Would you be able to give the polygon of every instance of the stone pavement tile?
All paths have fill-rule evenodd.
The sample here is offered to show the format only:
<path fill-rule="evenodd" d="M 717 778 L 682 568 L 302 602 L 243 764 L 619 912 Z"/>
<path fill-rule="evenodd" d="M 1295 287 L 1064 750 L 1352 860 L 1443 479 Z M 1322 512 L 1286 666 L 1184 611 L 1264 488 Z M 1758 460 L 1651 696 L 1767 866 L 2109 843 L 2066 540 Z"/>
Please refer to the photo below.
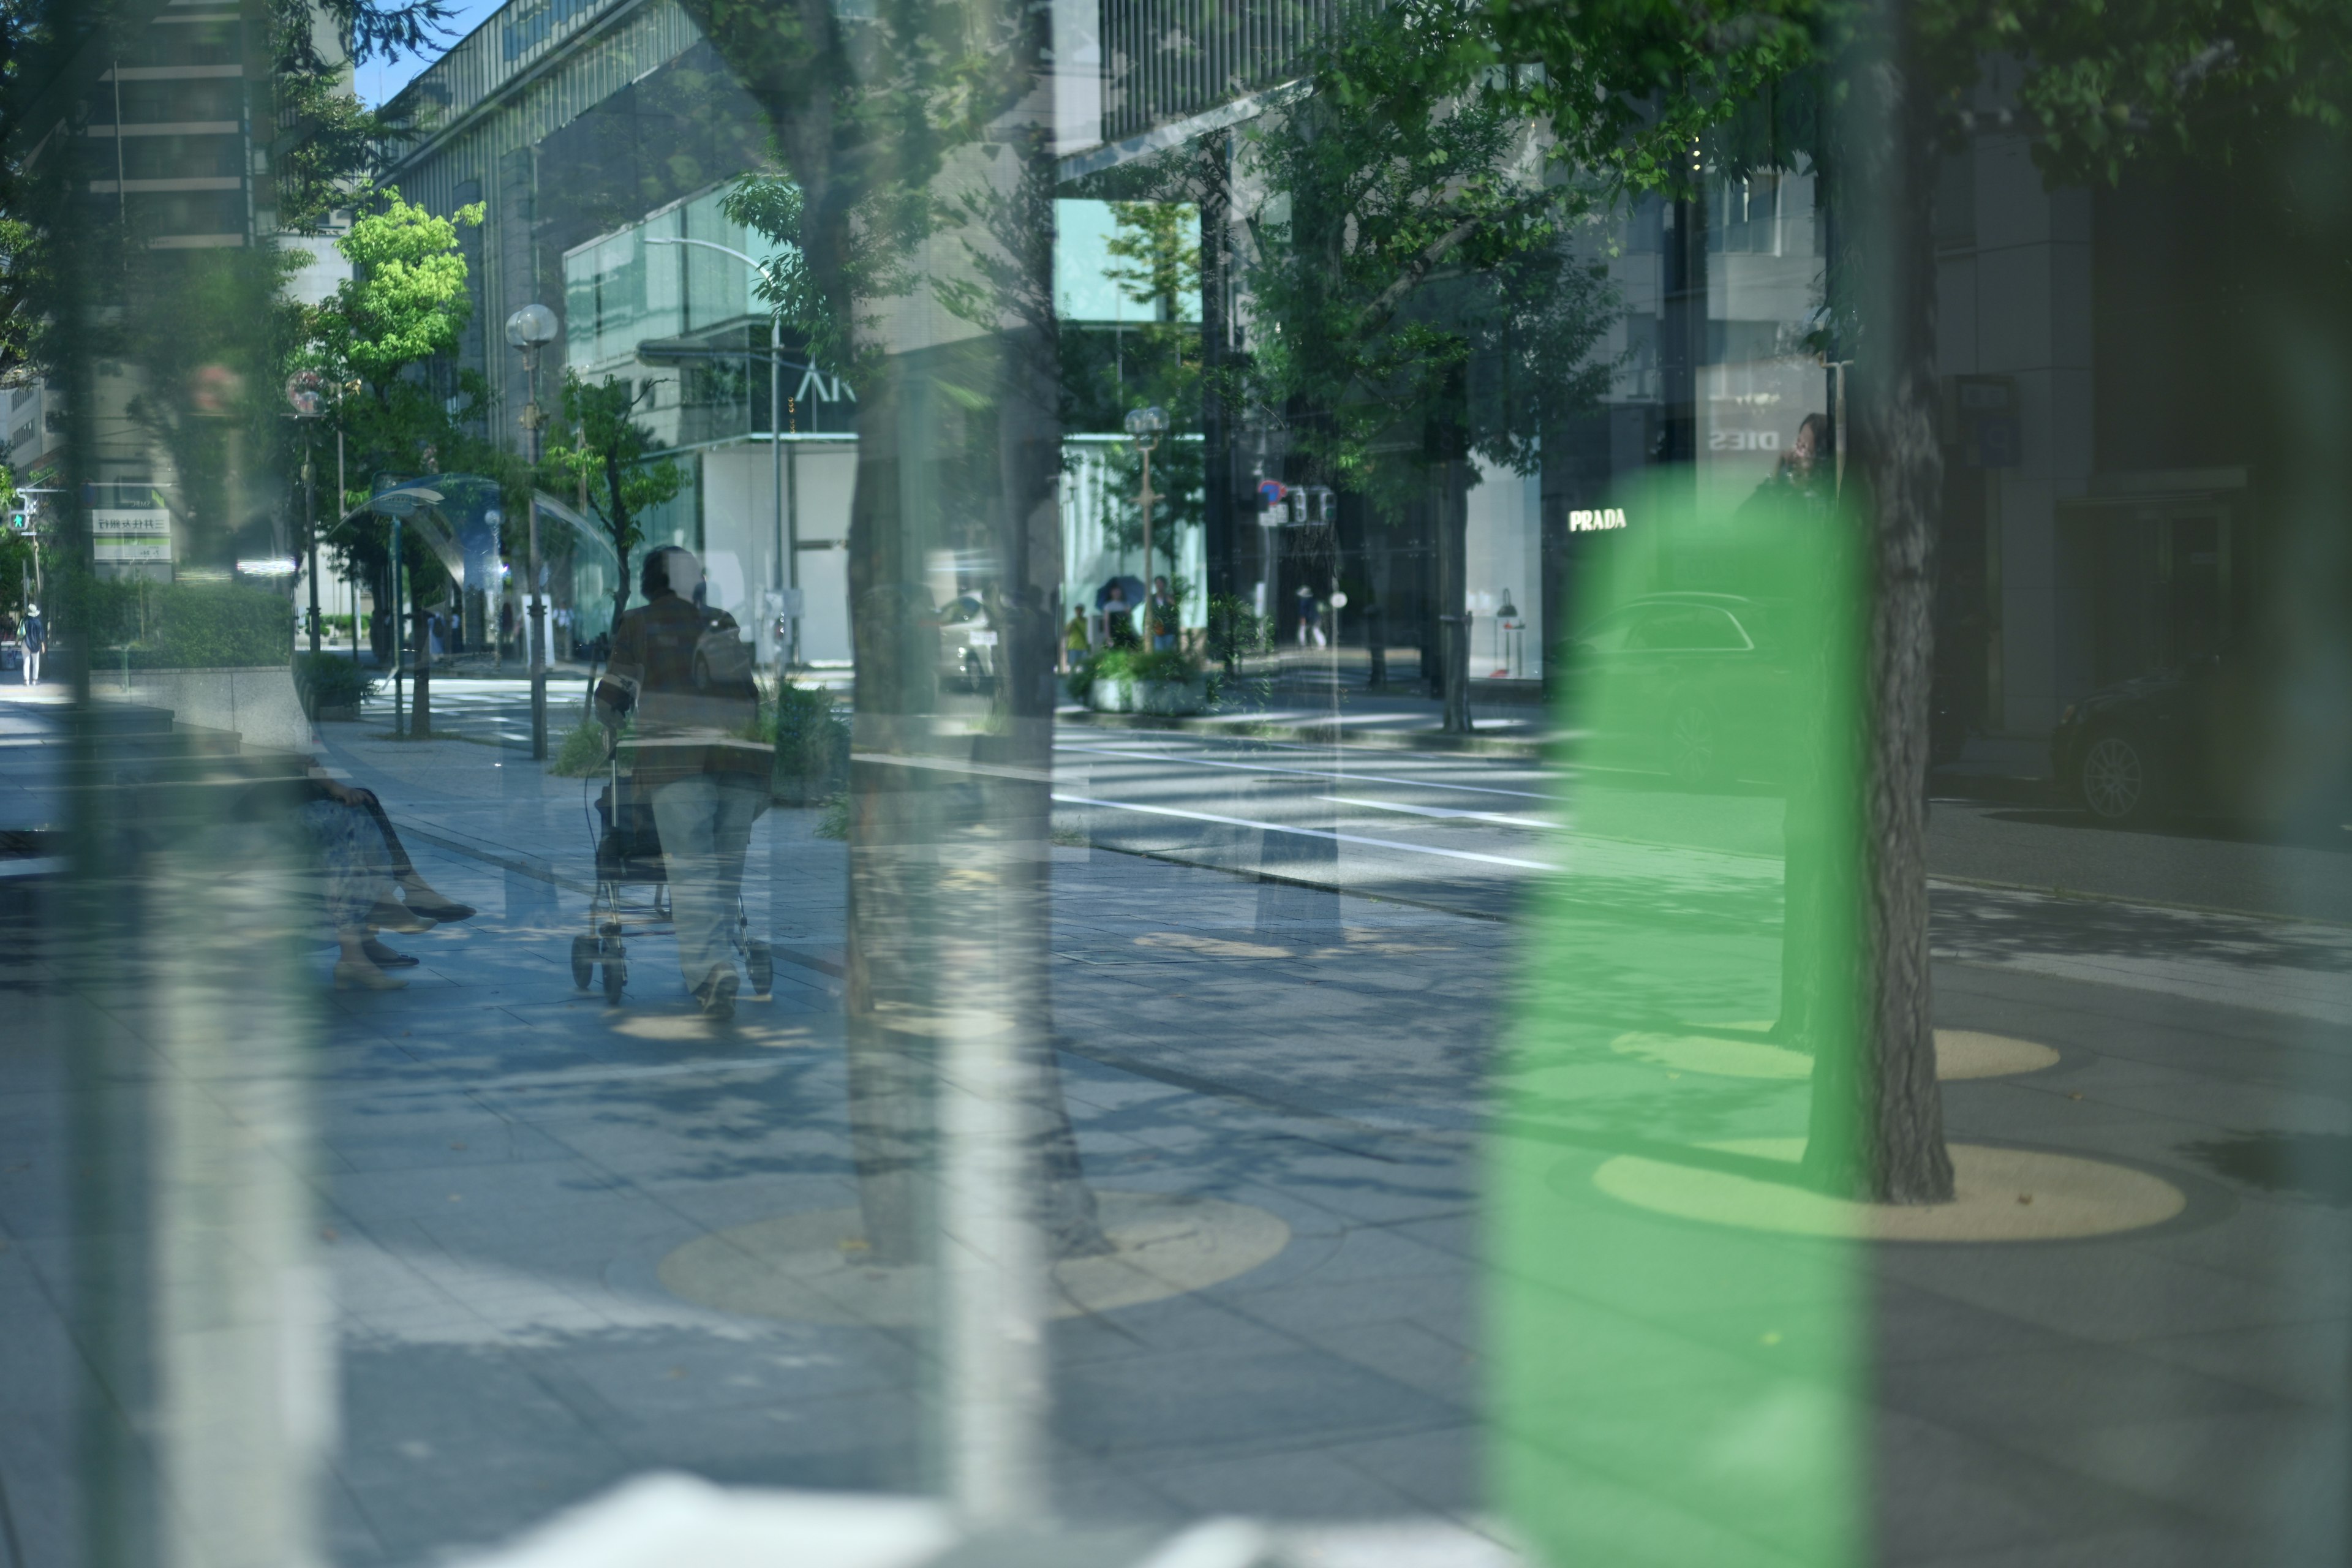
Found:
<path fill-rule="evenodd" d="M 1386 1480 L 1320 1449 L 1286 1452 L 1261 1452 L 1244 1458 L 1184 1464 L 1153 1464 L 1138 1471 L 1156 1489 L 1166 1493 L 1197 1515 L 1236 1514 L 1283 1520 L 1330 1520 L 1391 1517 L 1419 1511 L 1414 1499 Z"/>
<path fill-rule="evenodd" d="M 664 1252 L 703 1233 L 703 1227 L 657 1201 L 647 1199 L 629 1204 L 531 1213 L 520 1218 L 499 1213 L 449 1211 L 404 1222 L 406 1229 L 382 1231 L 378 1238 L 394 1258 L 402 1260 L 420 1244 L 454 1257 L 493 1260 L 519 1269 L 550 1269 L 599 1279 L 613 1260 L 652 1248 Z"/>
<path fill-rule="evenodd" d="M 764 1173 L 737 1177 L 666 1181 L 648 1184 L 644 1190 L 647 1199 L 708 1230 L 719 1231 L 793 1214 L 852 1208 L 858 1204 L 856 1185 L 845 1151 L 837 1173 Z"/>
<path fill-rule="evenodd" d="M 927 1484 L 919 1469 L 925 1405 L 906 1390 L 863 1390 L 718 1408 L 691 1408 L 631 1419 L 611 1437 L 637 1467 L 684 1468 L 720 1483 L 867 1490 L 924 1490 Z"/>
<path fill-rule="evenodd" d="M 2060 1463 L 2046 1463 L 2001 1445 L 1913 1416 L 1882 1411 L 1871 1435 L 1878 1562 L 1902 1567 L 2002 1560 L 1995 1554 L 2021 1549 L 2052 1552 L 2052 1564 L 2074 1562 L 2066 1549 L 2073 1543 L 2150 1529 L 2167 1532 L 2189 1522 L 2186 1516 Z"/>
<path fill-rule="evenodd" d="M 2308 1322 L 2233 1329 L 2203 1333 L 2137 1339 L 2131 1348 L 2144 1357 L 2262 1390 L 2278 1399 L 2343 1412 L 2352 1397 L 2352 1328 L 2339 1316 Z"/>
<path fill-rule="evenodd" d="M 1459 1420 L 1454 1408 L 1328 1353 L 1305 1349 L 1229 1356 L 1182 1353 L 1083 1363 L 1061 1369 L 1052 1429 L 1066 1444 L 1112 1456 L 1160 1455 L 1222 1458 L 1315 1447 L 1325 1443 L 1449 1426 Z"/>
<path fill-rule="evenodd" d="M 2308 1085 L 2252 1083 L 2200 1073 L 2181 1073 L 2174 1082 L 2156 1079 L 2098 1088 L 2096 1097 L 2105 1103 L 2169 1120 L 2199 1122 L 2217 1128 L 2254 1129 L 2340 1136 L 2352 1135 L 2352 1102 L 2341 1094 L 2342 1072 L 2335 1068 Z"/>
<path fill-rule="evenodd" d="M 1330 1456 L 1377 1479 L 1412 1500 L 1414 1511 L 1437 1511 L 1478 1526 L 1488 1503 L 1483 1494 L 1481 1466 L 1485 1435 L 1474 1419 L 1455 1426 L 1335 1445 L 1325 1450 Z"/>
<path fill-rule="evenodd" d="M 2176 1525 L 2064 1536 L 2051 1541 L 1958 1554 L 1888 1559 L 1903 1568 L 2210 1568 L 2217 1563 L 2245 1562 L 2242 1541 L 2231 1536 Z"/>
<path fill-rule="evenodd" d="M 1692 1245 L 1688 1227 L 1594 1196 L 1572 1215 L 1577 1244 L 1536 1256 L 1492 1259 L 1487 1267 L 1587 1302 L 1652 1321 L 1664 1303 L 1688 1303 L 1693 1310 L 1705 1310 L 1702 1304 L 1727 1300 L 1799 1310 L 1819 1302 L 1838 1303 L 1853 1289 L 1853 1259 L 1839 1244 L 1799 1242 L 1793 1238 L 1745 1234 L 1727 1228 L 1709 1230 L 1704 1246 Z M 1597 1258 L 1624 1260 L 1617 1268 L 1596 1268 L 1590 1260 Z"/>
<path fill-rule="evenodd" d="M 711 1127 L 651 1111 L 595 1121 L 577 1119 L 542 1124 L 538 1130 L 552 1142 L 632 1180 L 647 1191 L 756 1175 L 841 1174 L 849 1171 L 850 1149 L 847 1129 L 802 1125 L 763 1126 L 739 1117 L 723 1126 Z"/>
<path fill-rule="evenodd" d="M 2039 1247 L 1883 1249 L 1878 1268 L 1883 1276 L 2085 1340 L 2123 1342 L 2147 1337 L 2306 1321 L 2311 1314 L 2293 1291 L 2240 1279 L 2163 1256 L 2160 1244 L 2107 1240 Z"/>
<path fill-rule="evenodd" d="M 1359 1225 L 1330 1234 L 1296 1236 L 1284 1251 L 1247 1277 L 1255 1288 L 1304 1285 L 1343 1290 L 1362 1281 L 1415 1276 L 1461 1277 L 1468 1271 L 1463 1259 L 1392 1233 L 1388 1227 Z"/>
<path fill-rule="evenodd" d="M 517 1352 L 518 1360 L 603 1427 L 617 1431 L 641 1421 L 660 1420 L 738 1406 L 788 1406 L 814 1398 L 865 1390 L 904 1389 L 915 1385 L 920 1369 L 915 1352 L 894 1337 L 847 1327 L 771 1324 L 738 1338 L 646 1333 L 581 1336 L 546 1348 Z"/>
<path fill-rule="evenodd" d="M 504 1213 L 597 1205 L 628 1196 L 622 1182 L 590 1161 L 569 1157 L 518 1163 L 427 1169 L 391 1169 L 345 1173 L 331 1179 L 327 1196 L 336 1209 L 364 1220 L 376 1221 L 445 1212 L 449 1205 L 489 1206 Z"/>
<path fill-rule="evenodd" d="M 453 1167 L 470 1164 L 513 1163 L 568 1158 L 576 1152 L 538 1130 L 478 1108 L 469 1112 L 446 1110 L 430 1115 L 382 1120 L 352 1118 L 323 1136 L 321 1143 L 350 1172 Z"/>
<path fill-rule="evenodd" d="M 395 1352 L 362 1349 L 346 1353 L 343 1364 L 345 1468 L 355 1487 L 365 1492 L 365 1472 L 352 1458 L 371 1458 L 380 1468 L 399 1469 L 398 1461 L 443 1461 L 462 1469 L 489 1451 L 549 1454 L 583 1448 L 610 1453 L 578 1412 L 558 1397 L 505 1347 L 411 1342 Z"/>
<path fill-rule="evenodd" d="M 1412 1164 L 1386 1163 L 1331 1150 L 1310 1148 L 1285 1158 L 1280 1173 L 1286 1190 L 1297 1199 L 1350 1220 L 1382 1224 L 1456 1214 L 1477 1202 L 1474 1168 L 1465 1161 L 1424 1157 Z"/>
<path fill-rule="evenodd" d="M 1475 1310 L 1475 1289 L 1465 1269 L 1446 1272 L 1358 1280 L 1339 1287 L 1313 1282 L 1255 1287 L 1250 1276 L 1210 1289 L 1212 1297 L 1254 1321 L 1310 1339 L 1326 1330 L 1407 1319 L 1440 1325 L 1453 1334 L 1462 1331 L 1453 1326 L 1469 1323 Z"/>
<path fill-rule="evenodd" d="M 1980 1139 L 2066 1148 L 2101 1130 L 2121 1127 L 2145 1128 L 2151 1120 L 2146 1111 L 2116 1104 L 2093 1091 L 2082 1091 L 2082 1099 L 2068 1098 L 2076 1091 L 2035 1074 L 2032 1078 L 1955 1082 L 1943 1086 L 1947 1137 L 1958 1141 Z M 2161 1150 L 2167 1138 L 2195 1134 L 2197 1122 L 2183 1121 L 2170 1123 L 2156 1141 L 2144 1142 L 2147 1147 Z"/>
<path fill-rule="evenodd" d="M 322 1506 L 321 1525 L 327 1556 L 341 1568 L 393 1562 L 378 1531 L 341 1474 L 330 1468 L 320 1479 L 319 1501 Z"/>
<path fill-rule="evenodd" d="M 1478 1405 L 1480 1370 L 1477 1358 L 1457 1342 L 1410 1321 L 1395 1320 L 1336 1327 L 1322 1327 L 1301 1335 L 1314 1345 L 1467 1412 Z"/>
<path fill-rule="evenodd" d="M 1998 1442 L 2025 1432 L 2065 1432 L 2162 1417 L 2193 1417 L 2278 1410 L 2283 1402 L 2254 1388 L 2162 1363 L 2114 1345 L 2083 1342 L 2063 1348 L 2007 1352 L 1879 1367 L 1872 1384 L 1882 1405 Z"/>
<path fill-rule="evenodd" d="M 1543 1488 L 1529 1500 L 1572 1537 L 1578 1550 L 1569 1562 L 1621 1568 L 1686 1568 L 1690 1565 L 1736 1563 L 1763 1568 L 1816 1568 L 1815 1563 L 1778 1551 L 1764 1542 L 1757 1521 L 1737 1516 L 1711 1498 L 1705 1512 L 1693 1511 L 1694 1499 L 1679 1479 L 1685 1472 L 1676 1466 L 1662 1479 L 1654 1468 L 1610 1449 L 1557 1454 L 1531 1442 L 1520 1442 L 1514 1461 L 1543 1478 Z M 1515 1442 L 1508 1434 L 1489 1434 L 1489 1442 L 1497 1447 Z"/>
<path fill-rule="evenodd" d="M 1178 1355 L 1280 1355 L 1299 1349 L 1298 1337 L 1258 1322 L 1197 1292 L 1116 1310 L 1054 1321 L 1047 1327 L 1047 1345 L 1055 1368 L 1129 1358 Z"/>
<path fill-rule="evenodd" d="M 2352 1318 L 2352 1212 L 2306 1202 L 2249 1194 L 2226 1222 L 2162 1238 L 2161 1252 L 2169 1259 L 2198 1264 L 2234 1279 L 2263 1284 L 2291 1295 L 2302 1307 L 2298 1318 L 2327 1313 L 2341 1319 Z"/>
<path fill-rule="evenodd" d="M 2278 1554 L 2262 1549 L 2260 1538 L 2340 1545 L 2352 1523 L 2352 1498 L 2347 1498 L 2344 1477 L 2352 1473 L 2352 1436 L 2339 1414 L 2282 1406 L 2269 1410 L 2176 1416 L 2072 1430 L 2018 1431 L 2005 1440 L 2017 1450 L 2216 1523 L 2235 1526 L 2252 1533 L 2238 1546 L 2244 1561 L 2319 1561 L 2291 1550 Z"/>
<path fill-rule="evenodd" d="M 1048 1440 L 1047 1461 L 1055 1510 L 1058 1517 L 1080 1523 L 1173 1527 L 1192 1518 L 1192 1510 L 1150 1485 L 1144 1478 L 1124 1472 L 1097 1455 Z"/>
<path fill-rule="evenodd" d="M 2007 1352 L 2059 1351 L 2086 1343 L 2077 1337 L 1891 1279 L 1874 1280 L 1869 1298 L 1876 1327 L 1874 1352 L 1880 1365 L 1892 1365 Z"/>
<path fill-rule="evenodd" d="M 585 1432 L 558 1439 L 551 1434 L 509 1434 L 501 1442 L 467 1433 L 404 1442 L 395 1449 L 381 1450 L 348 1440 L 336 1465 L 362 1515 L 371 1525 L 387 1560 L 410 1564 L 498 1545 L 560 1510 L 614 1485 L 639 1468 Z M 466 1419 L 453 1412 L 453 1424 Z"/>
<path fill-rule="evenodd" d="M 1477 1261 L 1485 1256 L 1485 1220 L 1476 1210 L 1464 1209 L 1457 1212 L 1417 1219 L 1388 1223 L 1384 1227 L 1392 1233 L 1459 1258 Z"/>

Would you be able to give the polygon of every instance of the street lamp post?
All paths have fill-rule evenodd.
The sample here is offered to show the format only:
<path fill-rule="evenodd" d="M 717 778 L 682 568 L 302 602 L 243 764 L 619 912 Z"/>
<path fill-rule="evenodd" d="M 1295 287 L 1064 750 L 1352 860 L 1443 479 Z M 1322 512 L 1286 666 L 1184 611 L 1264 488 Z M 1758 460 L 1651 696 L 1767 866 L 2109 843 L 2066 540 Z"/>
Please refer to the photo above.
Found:
<path fill-rule="evenodd" d="M 530 641 L 531 757 L 543 762 L 548 752 L 545 658 L 547 604 L 542 584 L 535 470 L 530 480 L 528 507 L 527 632 Z M 540 457 L 540 436 L 545 416 L 536 402 L 536 367 L 539 350 L 555 338 L 560 328 L 552 311 L 535 302 L 514 311 L 506 324 L 507 338 L 522 353 L 527 380 L 527 402 L 520 415 L 528 461 L 535 468 Z"/>
<path fill-rule="evenodd" d="M 794 601 L 799 591 L 797 519 L 787 512 L 783 470 L 783 402 L 781 393 L 782 342 L 780 320 L 772 309 L 770 313 L 772 480 L 782 585 Z M 681 245 L 710 249 L 738 259 L 765 279 L 774 280 L 768 268 L 748 254 L 713 241 L 680 237 L 646 237 L 647 245 Z M 787 604 L 791 627 L 786 659 L 787 667 L 799 666 L 801 615 L 796 602 Z"/>
<path fill-rule="evenodd" d="M 1150 459 L 1159 437 L 1168 427 L 1168 418 L 1163 408 L 1154 405 L 1129 411 L 1123 421 L 1128 434 L 1136 441 L 1141 460 L 1141 482 L 1138 500 L 1141 515 L 1144 576 L 1144 634 L 1148 648 L 1153 635 L 1153 617 L 1151 575 L 1152 539 L 1152 511 L 1158 498 L 1152 487 Z"/>

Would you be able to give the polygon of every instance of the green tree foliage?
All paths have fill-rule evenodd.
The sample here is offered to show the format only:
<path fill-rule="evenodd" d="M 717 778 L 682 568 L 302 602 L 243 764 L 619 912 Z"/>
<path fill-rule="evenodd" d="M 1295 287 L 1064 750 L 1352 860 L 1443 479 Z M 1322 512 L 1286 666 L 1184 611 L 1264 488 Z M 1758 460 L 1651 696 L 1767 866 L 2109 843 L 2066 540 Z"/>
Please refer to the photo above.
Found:
<path fill-rule="evenodd" d="M 338 526 L 333 521 L 364 501 L 383 481 L 461 467 L 482 467 L 503 477 L 500 456 L 465 429 L 487 393 L 478 375 L 460 374 L 455 411 L 428 372 L 454 349 L 473 309 L 466 262 L 459 249 L 460 229 L 481 222 L 484 208 L 478 204 L 445 219 L 406 201 L 391 188 L 370 196 L 373 205 L 333 242 L 354 273 L 317 308 L 292 307 L 283 369 L 316 368 L 329 384 L 327 414 L 312 430 L 280 430 L 279 438 L 314 439 L 318 462 L 331 466 L 333 435 L 342 433 L 348 491 L 322 509 L 326 542 L 371 581 L 384 581 L 392 537 L 388 521 L 372 517 Z M 415 529 L 404 533 L 403 563 L 415 604 L 431 604 L 446 584 L 446 568 Z M 299 455 L 284 466 L 289 475 L 299 468 Z"/>
<path fill-rule="evenodd" d="M 1121 328 L 1118 335 L 1119 410 L 1156 405 L 1167 412 L 1170 426 L 1150 456 L 1155 508 L 1151 543 L 1171 571 L 1180 555 L 1183 532 L 1204 522 L 1203 450 L 1200 441 L 1202 383 L 1198 325 L 1181 321 L 1183 301 L 1199 298 L 1201 273 L 1197 207 L 1182 202 L 1116 201 L 1110 204 L 1115 227 L 1106 247 L 1112 260 L 1105 274 L 1130 301 L 1153 311 L 1153 320 Z M 1122 443 L 1107 455 L 1103 525 L 1107 541 L 1121 553 L 1141 550 L 1145 536 L 1139 507 L 1142 454 L 1133 443 Z M 1142 572 L 1148 584 L 1156 568 L 1148 559 Z"/>
<path fill-rule="evenodd" d="M 356 37 L 361 16 L 339 23 L 332 7 L 316 7 L 307 0 L 270 0 L 267 23 L 275 67 L 271 85 L 279 135 L 271 155 L 277 224 L 289 234 L 320 234 L 338 211 L 363 200 L 387 127 L 352 93 L 340 52 L 328 46 L 331 34 L 352 38 L 353 53 L 375 47 L 377 17 L 390 24 L 393 13 L 371 12 L 368 37 Z M 399 9 L 397 27 L 420 40 L 437 25 L 445 8 L 441 0 Z"/>
<path fill-rule="evenodd" d="M 757 172 L 740 176 L 720 204 L 724 216 L 765 237 L 774 248 L 763 263 L 755 291 L 788 331 L 806 342 L 813 359 L 828 372 L 847 375 L 854 389 L 876 372 L 880 351 L 876 310 L 881 302 L 910 292 L 919 281 L 910 258 L 938 221 L 927 190 L 910 184 L 884 181 L 857 193 L 856 220 L 835 243 L 833 266 L 824 277 L 811 268 L 802 237 L 814 220 L 801 185 L 790 176 Z"/>
<path fill-rule="evenodd" d="M 547 448 L 541 471 L 557 487 L 568 490 L 577 487 L 607 532 L 620 567 L 614 604 L 615 620 L 625 610 L 631 589 L 630 555 L 643 541 L 642 520 L 646 510 L 675 497 L 683 486 L 684 470 L 672 460 L 647 461 L 657 444 L 652 431 L 634 417 L 636 405 L 646 395 L 616 377 L 592 384 L 566 369 L 560 424 Z"/>
<path fill-rule="evenodd" d="M 453 348 L 471 312 L 467 265 L 457 250 L 458 226 L 479 225 L 486 210 L 478 202 L 445 219 L 404 200 L 397 190 L 387 191 L 384 209 L 359 218 L 334 246 L 355 269 L 312 318 L 310 335 L 319 362 L 333 374 L 355 376 L 381 396 L 407 368 Z"/>
<path fill-rule="evenodd" d="M 1309 478 L 1384 497 L 1418 477 L 1381 469 L 1422 467 L 1434 453 L 1423 432 L 1432 423 L 1465 428 L 1469 447 L 1496 463 L 1530 473 L 1544 424 L 1588 405 L 1605 388 L 1608 367 L 1591 357 L 1610 319 L 1609 294 L 1600 268 L 1578 258 L 1573 241 L 1591 204 L 1582 186 L 1545 171 L 1517 77 L 1500 68 L 1482 16 L 1434 0 L 1409 0 L 1366 16 L 1312 57 L 1307 94 L 1247 133 L 1247 157 L 1262 174 L 1268 198 L 1245 216 L 1252 245 L 1241 269 L 1255 322 L 1241 392 L 1264 420 L 1286 431 Z"/>

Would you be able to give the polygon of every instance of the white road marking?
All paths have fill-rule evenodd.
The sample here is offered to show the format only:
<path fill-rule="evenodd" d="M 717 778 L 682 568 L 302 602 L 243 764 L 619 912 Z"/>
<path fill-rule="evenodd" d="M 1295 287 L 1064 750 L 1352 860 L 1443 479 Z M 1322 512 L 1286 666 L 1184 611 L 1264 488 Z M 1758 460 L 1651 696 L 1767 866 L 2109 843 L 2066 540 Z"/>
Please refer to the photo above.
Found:
<path fill-rule="evenodd" d="M 1456 792 L 1486 794 L 1548 801 L 1556 798 L 1551 793 L 1457 784 L 1429 780 L 1230 762 L 1126 749 L 1057 743 L 1055 751 L 1102 754 L 1131 761 L 1177 763 L 1206 767 L 1286 774 L 1324 779 L 1382 783 Z"/>
<path fill-rule="evenodd" d="M 1559 829 L 1563 825 L 1541 820 L 1473 810 L 1423 806 L 1338 796 L 1318 797 L 1337 804 L 1448 820 L 1463 819 L 1542 830 Z"/>
<path fill-rule="evenodd" d="M 1560 868 L 1552 863 L 1394 841 L 1207 813 L 1056 793 L 1051 798 L 1057 803 L 1088 805 L 1312 837 L 1338 843 L 1344 843 L 1537 871 L 1552 872 Z"/>

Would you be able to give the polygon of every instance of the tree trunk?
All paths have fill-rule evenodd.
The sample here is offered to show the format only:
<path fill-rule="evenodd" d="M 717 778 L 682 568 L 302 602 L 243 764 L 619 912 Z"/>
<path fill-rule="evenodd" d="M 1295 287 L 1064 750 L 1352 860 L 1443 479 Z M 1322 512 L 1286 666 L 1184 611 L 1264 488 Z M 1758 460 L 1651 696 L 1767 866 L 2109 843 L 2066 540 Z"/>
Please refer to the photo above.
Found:
<path fill-rule="evenodd" d="M 1454 457 L 1437 467 L 1436 588 L 1438 605 L 1438 654 L 1442 682 L 1444 732 L 1468 735 L 1474 730 L 1469 702 L 1469 647 L 1471 625 L 1467 609 L 1466 559 L 1467 462 Z"/>
<path fill-rule="evenodd" d="M 411 739 L 431 740 L 430 679 L 432 658 L 429 629 L 430 612 L 420 605 L 414 606 L 414 656 L 410 722 Z"/>
<path fill-rule="evenodd" d="M 622 494 L 622 479 L 617 454 L 607 452 L 604 462 L 609 500 L 608 526 L 613 537 L 615 555 L 617 582 L 614 593 L 614 626 L 616 632 L 620 619 L 626 610 L 631 593 L 628 539 L 630 520 Z"/>
<path fill-rule="evenodd" d="M 1809 1165 L 1830 1188 L 1881 1203 L 1936 1203 L 1953 1197 L 1953 1172 L 1945 1142 L 1932 1029 L 1925 846 L 1935 511 L 1941 491 L 1941 455 L 1937 437 L 1932 202 L 1937 161 L 1932 103 L 1919 89 L 1918 52 L 1907 0 L 1878 0 L 1875 26 L 1847 75 L 1853 89 L 1842 143 L 1843 202 L 1834 231 L 1832 289 L 1851 301 L 1858 332 L 1846 516 L 1859 519 L 1867 588 L 1861 626 L 1864 662 L 1856 909 L 1859 969 L 1853 1006 L 1860 1049 L 1817 1053 Z"/>

